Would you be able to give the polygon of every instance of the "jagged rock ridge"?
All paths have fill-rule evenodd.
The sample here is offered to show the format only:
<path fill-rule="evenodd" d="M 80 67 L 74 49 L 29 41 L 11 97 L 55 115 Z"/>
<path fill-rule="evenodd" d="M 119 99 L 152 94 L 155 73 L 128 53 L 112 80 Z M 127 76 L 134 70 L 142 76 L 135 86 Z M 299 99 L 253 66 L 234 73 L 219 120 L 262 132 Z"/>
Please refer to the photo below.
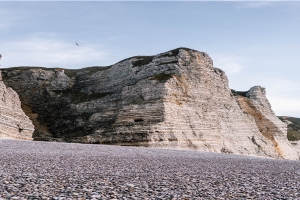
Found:
<path fill-rule="evenodd" d="M 34 131 L 34 127 L 30 119 L 26 116 L 21 108 L 21 103 L 19 99 L 18 95 L 12 88 L 8 87 L 4 84 L 2 80 L 1 71 L 0 72 L 0 138 L 15 139 L 24 139 L 31 140 L 33 131 Z"/>
<path fill-rule="evenodd" d="M 286 125 L 276 118 L 265 96 L 264 91 L 261 87 L 252 87 L 248 93 L 233 92 L 229 89 L 227 77 L 223 71 L 213 67 L 213 61 L 206 53 L 184 48 L 180 48 L 153 56 L 140 56 L 127 59 L 108 67 L 94 67 L 77 70 L 30 68 L 3 69 L 3 75 L 5 83 L 17 91 L 20 96 L 24 110 L 32 120 L 35 126 L 34 138 L 38 140 L 49 140 L 90 143 L 107 143 L 111 144 L 149 146 L 167 148 L 193 149 L 218 152 L 265 156 L 277 158 L 298 159 L 297 153 L 286 139 Z"/>

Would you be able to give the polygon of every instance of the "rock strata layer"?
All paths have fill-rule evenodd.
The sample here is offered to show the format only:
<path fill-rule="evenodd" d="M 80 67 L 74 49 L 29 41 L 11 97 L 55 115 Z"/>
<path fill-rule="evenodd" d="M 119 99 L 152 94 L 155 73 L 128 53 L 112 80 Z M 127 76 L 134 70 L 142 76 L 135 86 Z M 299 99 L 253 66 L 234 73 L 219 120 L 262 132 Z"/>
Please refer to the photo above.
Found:
<path fill-rule="evenodd" d="M 266 95 L 265 89 L 259 86 L 255 86 L 248 91 L 245 96 L 237 95 L 236 98 L 238 102 L 244 113 L 250 115 L 255 121 L 257 127 L 262 136 L 262 142 L 267 142 L 265 141 L 271 142 L 276 151 L 280 156 L 285 158 L 292 159 L 296 157 L 295 150 L 287 139 L 287 125 L 280 120 L 271 109 L 271 106 L 265 95 Z M 264 147 L 257 143 L 255 137 L 253 141 L 257 144 L 260 149 Z M 267 137 L 267 140 L 263 139 Z M 270 150 L 264 149 L 268 151 Z"/>
<path fill-rule="evenodd" d="M 126 59 L 108 67 L 93 67 L 76 70 L 72 70 L 37 68 L 19 68 L 3 69 L 3 76 L 6 84 L 18 92 L 25 112 L 31 119 L 36 127 L 33 137 L 37 140 L 49 140 L 75 142 L 146 146 L 168 148 L 191 149 L 218 152 L 271 157 L 275 158 L 298 159 L 297 153 L 286 138 L 286 125 L 275 116 L 267 99 L 263 87 L 254 87 L 246 92 L 230 91 L 228 84 L 228 79 L 223 71 L 213 67 L 213 61 L 206 53 L 184 48 L 180 48 L 153 56 L 139 56 Z"/>
<path fill-rule="evenodd" d="M 13 139 L 24 139 L 31 140 L 33 131 L 34 131 L 34 127 L 31 121 L 28 116 L 26 116 L 21 107 L 21 103 L 18 95 L 12 88 L 8 87 L 4 84 L 2 80 L 1 71 L 0 72 L 0 138 Z"/>

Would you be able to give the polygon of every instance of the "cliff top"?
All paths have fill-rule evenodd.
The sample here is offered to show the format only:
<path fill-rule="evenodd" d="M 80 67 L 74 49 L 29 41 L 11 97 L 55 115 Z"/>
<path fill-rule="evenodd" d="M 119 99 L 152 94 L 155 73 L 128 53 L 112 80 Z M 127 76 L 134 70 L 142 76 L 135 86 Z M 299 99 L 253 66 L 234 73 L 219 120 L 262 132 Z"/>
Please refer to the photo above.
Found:
<path fill-rule="evenodd" d="M 67 76 L 72 77 L 76 76 L 77 73 L 81 71 L 89 71 L 89 73 L 97 72 L 98 71 L 107 69 L 115 65 L 126 61 L 133 60 L 133 66 L 140 66 L 148 64 L 152 61 L 154 57 L 169 57 L 176 56 L 178 55 L 180 50 L 190 51 L 202 53 L 208 56 L 208 54 L 207 53 L 184 47 L 180 47 L 175 49 L 161 53 L 156 55 L 144 56 L 138 55 L 140 56 L 135 56 L 124 59 L 112 65 L 106 66 L 94 66 L 77 69 L 55 68 L 51 68 L 35 66 L 22 66 L 7 68 L 0 68 L 1 71 L 1 69 L 5 69 L 6 71 L 19 70 L 20 70 L 41 69 L 54 71 L 59 69 L 60 70 L 64 70 L 64 72 Z"/>

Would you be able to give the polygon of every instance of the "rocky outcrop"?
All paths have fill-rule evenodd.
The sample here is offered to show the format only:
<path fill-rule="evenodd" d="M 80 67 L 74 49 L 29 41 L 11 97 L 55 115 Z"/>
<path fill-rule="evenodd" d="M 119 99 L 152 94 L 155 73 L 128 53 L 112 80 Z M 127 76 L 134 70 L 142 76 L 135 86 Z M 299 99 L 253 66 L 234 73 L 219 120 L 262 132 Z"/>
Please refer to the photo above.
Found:
<path fill-rule="evenodd" d="M 21 107 L 21 103 L 18 95 L 12 88 L 8 87 L 4 84 L 2 80 L 1 71 L 0 72 L 0 138 L 13 139 L 22 139 L 31 140 L 33 131 L 34 131 L 34 127 L 32 123 L 28 117 L 24 113 Z"/>
<path fill-rule="evenodd" d="M 280 116 L 279 119 L 286 124 L 288 129 L 287 132 L 287 137 L 290 142 L 294 148 L 295 148 L 298 153 L 300 159 L 300 118 L 291 117 L 285 116 Z"/>
<path fill-rule="evenodd" d="M 166 148 L 192 149 L 228 153 L 263 156 L 277 158 L 298 159 L 298 155 L 286 138 L 286 125 L 278 120 L 272 111 L 262 88 L 255 87 L 246 92 L 231 91 L 228 86 L 228 79 L 222 70 L 213 67 L 213 62 L 208 54 L 185 48 L 180 48 L 153 56 L 139 56 L 126 59 L 108 67 L 93 67 L 77 70 L 34 68 L 19 68 L 3 69 L 5 83 L 17 91 L 20 96 L 24 110 L 32 120 L 35 126 L 34 139 L 39 140 L 48 140 L 91 143 L 101 143 L 146 146 Z"/>
<path fill-rule="evenodd" d="M 286 124 L 288 128 L 287 133 L 288 140 L 293 141 L 299 141 L 300 139 L 300 118 L 291 117 L 285 116 L 279 116 L 279 119 Z"/>
<path fill-rule="evenodd" d="M 255 86 L 250 89 L 245 95 L 236 95 L 236 98 L 240 106 L 245 113 L 253 117 L 258 128 L 263 137 L 268 139 L 268 141 L 272 142 L 273 147 L 275 147 L 276 151 L 280 156 L 285 158 L 292 159 L 296 157 L 295 150 L 292 151 L 293 147 L 292 146 L 287 139 L 287 128 L 286 124 L 281 121 L 275 114 L 272 110 L 269 102 L 266 97 L 266 93 L 265 89 L 259 86 Z"/>
<path fill-rule="evenodd" d="M 292 141 L 290 142 L 294 148 L 297 152 L 300 159 L 300 141 Z"/>

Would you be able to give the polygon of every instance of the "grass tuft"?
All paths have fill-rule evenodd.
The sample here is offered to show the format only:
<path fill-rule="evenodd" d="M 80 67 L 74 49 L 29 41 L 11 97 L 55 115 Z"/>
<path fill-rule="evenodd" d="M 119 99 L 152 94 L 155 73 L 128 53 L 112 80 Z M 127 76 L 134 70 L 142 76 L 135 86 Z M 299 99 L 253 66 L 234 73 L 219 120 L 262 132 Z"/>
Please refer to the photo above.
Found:
<path fill-rule="evenodd" d="M 279 116 L 279 119 L 283 121 L 286 120 L 291 121 L 289 122 L 293 122 L 287 126 L 288 128 L 287 133 L 287 137 L 289 141 L 299 141 L 300 139 L 300 118 L 288 117 L 283 116 Z"/>
<path fill-rule="evenodd" d="M 149 64 L 150 63 L 151 63 L 154 57 L 155 56 L 139 56 L 134 58 L 138 58 L 138 60 L 133 62 L 132 65 L 133 63 L 133 67 L 137 67 Z"/>
<path fill-rule="evenodd" d="M 150 80 L 156 80 L 160 82 L 164 82 L 173 77 L 173 74 L 172 74 L 160 73 L 162 74 L 158 74 L 152 77 Z"/>

